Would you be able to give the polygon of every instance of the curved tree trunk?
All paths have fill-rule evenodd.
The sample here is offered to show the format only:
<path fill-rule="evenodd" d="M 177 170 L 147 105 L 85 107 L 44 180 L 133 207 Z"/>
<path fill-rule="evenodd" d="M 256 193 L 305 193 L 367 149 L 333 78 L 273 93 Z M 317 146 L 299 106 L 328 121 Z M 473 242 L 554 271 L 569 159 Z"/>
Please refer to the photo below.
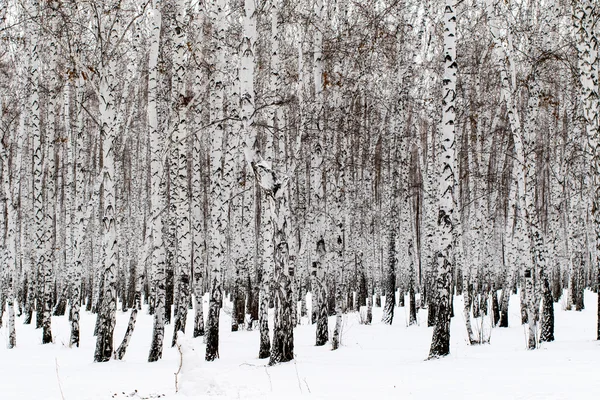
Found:
<path fill-rule="evenodd" d="M 118 360 L 122 360 L 125 354 L 136 324 L 138 310 L 135 306 L 131 311 L 130 317 L 125 335 L 121 343 L 115 352 L 114 358 Z"/>

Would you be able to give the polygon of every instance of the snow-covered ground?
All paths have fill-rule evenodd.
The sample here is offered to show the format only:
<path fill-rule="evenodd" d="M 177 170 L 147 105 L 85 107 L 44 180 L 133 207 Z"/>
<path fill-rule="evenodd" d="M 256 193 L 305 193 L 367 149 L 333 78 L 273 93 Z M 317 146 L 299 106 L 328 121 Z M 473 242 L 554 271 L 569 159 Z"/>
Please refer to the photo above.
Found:
<path fill-rule="evenodd" d="M 190 328 L 182 344 L 183 366 L 179 378 L 179 392 L 175 393 L 175 375 L 180 363 L 179 351 L 169 346 L 173 325 L 167 326 L 163 359 L 155 363 L 146 362 L 152 333 L 152 317 L 143 312 L 138 315 L 137 327 L 124 360 L 98 364 L 93 362 L 95 339 L 92 334 L 96 316 L 82 312 L 81 348 L 68 349 L 69 325 L 66 317 L 53 317 L 54 345 L 41 345 L 41 331 L 22 324 L 20 317 L 17 324 L 17 348 L 9 350 L 0 345 L 0 399 L 63 399 L 67 400 L 104 399 L 287 399 L 512 399 L 593 399 L 600 393 L 600 342 L 596 341 L 596 295 L 586 291 L 584 312 L 564 311 L 556 304 L 556 342 L 543 344 L 538 351 L 526 351 L 524 329 L 520 324 L 518 296 L 511 297 L 508 329 L 493 329 L 490 345 L 470 346 L 466 344 L 466 330 L 461 312 L 452 320 L 451 355 L 443 359 L 426 361 L 432 330 L 426 326 L 424 309 L 419 316 L 420 326 L 406 327 L 406 309 L 396 308 L 393 326 L 380 324 L 382 308 L 374 308 L 372 326 L 359 325 L 357 312 L 345 316 L 341 349 L 330 352 L 330 346 L 314 347 L 314 325 L 301 325 L 294 330 L 296 361 L 267 368 L 267 360 L 258 360 L 258 331 L 230 332 L 230 316 L 222 311 L 219 361 L 205 363 L 203 338 L 192 339 Z M 125 330 L 129 313 L 118 312 L 115 347 L 119 344 Z M 0 340 L 7 341 L 6 314 L 4 325 L 0 330 Z M 462 310 L 462 297 L 455 297 L 455 310 Z M 188 325 L 192 327 L 193 315 L 190 311 Z M 329 321 L 330 331 L 334 324 L 333 316 Z"/>

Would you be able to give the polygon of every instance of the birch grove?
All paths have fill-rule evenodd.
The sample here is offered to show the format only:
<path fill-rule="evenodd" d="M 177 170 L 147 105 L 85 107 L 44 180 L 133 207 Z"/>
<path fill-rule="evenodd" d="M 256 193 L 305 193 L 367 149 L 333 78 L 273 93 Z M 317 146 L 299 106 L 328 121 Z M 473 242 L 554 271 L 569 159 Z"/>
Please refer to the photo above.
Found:
<path fill-rule="evenodd" d="M 600 9 L 594 1 L 384 0 L 374 2 L 251 0 L 60 1 L 8 0 L 0 4 L 0 120 L 1 212 L 0 321 L 7 321 L 9 349 L 18 346 L 21 326 L 36 321 L 41 343 L 54 343 L 53 328 L 56 318 L 69 318 L 71 351 L 95 339 L 94 362 L 123 359 L 140 315 L 152 314 L 152 333 L 146 332 L 149 362 L 161 361 L 167 326 L 172 323 L 171 346 L 179 346 L 186 335 L 205 345 L 204 360 L 213 361 L 237 349 L 220 350 L 220 334 L 256 330 L 256 354 L 271 365 L 293 361 L 295 327 L 310 324 L 316 346 L 343 347 L 347 315 L 356 312 L 364 325 L 373 324 L 373 307 L 382 307 L 382 324 L 397 325 L 399 308 L 405 308 L 407 329 L 423 324 L 433 327 L 429 359 L 451 354 L 450 321 L 458 317 L 471 345 L 490 343 L 496 330 L 509 327 L 509 306 L 519 307 L 523 326 L 529 350 L 555 339 L 555 306 L 580 312 L 600 284 Z M 113 338 L 118 314 L 129 310 L 129 322 L 120 346 Z M 96 332 L 83 331 L 80 321 L 86 313 L 96 314 Z M 600 341 L 600 311 L 596 336 Z"/>

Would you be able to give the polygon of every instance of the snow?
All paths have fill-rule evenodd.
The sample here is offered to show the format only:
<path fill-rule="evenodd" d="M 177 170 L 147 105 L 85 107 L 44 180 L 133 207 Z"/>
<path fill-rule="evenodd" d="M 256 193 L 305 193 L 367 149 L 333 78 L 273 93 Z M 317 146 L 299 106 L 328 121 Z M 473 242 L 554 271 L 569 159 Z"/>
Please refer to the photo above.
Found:
<path fill-rule="evenodd" d="M 175 372 L 179 369 L 180 355 L 178 349 L 165 346 L 162 360 L 153 364 L 146 362 L 152 333 L 152 319 L 145 311 L 139 314 L 136 328 L 124 361 L 93 363 L 95 340 L 92 334 L 96 316 L 84 311 L 81 315 L 81 348 L 68 349 L 69 325 L 67 317 L 53 317 L 54 344 L 41 345 L 41 331 L 22 324 L 22 316 L 17 319 L 17 345 L 15 349 L 0 348 L 0 399 L 36 399 L 96 400 L 101 399 L 305 399 L 438 399 L 562 399 L 589 398 L 600 391 L 599 371 L 600 342 L 596 341 L 596 295 L 586 291 L 585 300 L 586 309 L 581 312 L 565 311 L 556 303 L 556 342 L 543 344 L 539 350 L 525 350 L 525 329 L 520 325 L 519 296 L 511 296 L 508 328 L 492 330 L 491 345 L 468 346 L 462 313 L 462 297 L 455 297 L 455 314 L 451 326 L 451 355 L 443 359 L 426 361 L 433 328 L 426 328 L 426 309 L 419 312 L 419 326 L 406 327 L 407 310 L 396 307 L 393 326 L 381 324 L 382 308 L 373 308 L 373 326 L 358 324 L 358 312 L 344 316 L 341 349 L 332 352 L 329 345 L 314 347 L 315 326 L 305 323 L 294 330 L 296 359 L 290 363 L 267 368 L 267 360 L 257 360 L 259 331 L 230 332 L 230 305 L 226 303 L 221 313 L 220 359 L 211 363 L 205 362 L 202 338 L 192 339 L 193 313 L 188 313 L 188 333 L 179 341 L 184 361 L 178 377 L 179 393 L 175 392 Z M 118 311 L 114 348 L 121 342 L 130 314 Z M 7 316 L 0 331 L 0 340 L 7 342 Z M 166 326 L 165 344 L 170 344 L 173 324 Z M 333 330 L 335 316 L 330 318 L 329 325 Z"/>

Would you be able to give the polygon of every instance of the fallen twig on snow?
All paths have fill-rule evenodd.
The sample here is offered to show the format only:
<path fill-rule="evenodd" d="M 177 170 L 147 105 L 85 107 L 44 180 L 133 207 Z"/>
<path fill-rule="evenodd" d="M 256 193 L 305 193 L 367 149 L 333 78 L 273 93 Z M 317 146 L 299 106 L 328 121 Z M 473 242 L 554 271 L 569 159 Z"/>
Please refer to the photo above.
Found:
<path fill-rule="evenodd" d="M 178 342 L 176 345 L 176 346 L 180 355 L 180 359 L 179 366 L 178 370 L 175 373 L 175 386 L 176 394 L 178 391 L 178 376 L 182 368 L 183 356 L 183 354 L 181 350 L 181 346 Z"/>
<path fill-rule="evenodd" d="M 56 373 L 58 384 L 62 400 L 65 400 L 64 394 L 63 392 L 61 383 L 59 375 L 59 366 L 57 361 L 57 357 L 55 357 Z"/>
<path fill-rule="evenodd" d="M 272 392 L 273 390 L 271 378 L 269 373 L 267 369 L 267 367 L 265 364 L 264 369 L 265 367 L 265 371 L 269 379 L 270 387 L 270 391 Z"/>
<path fill-rule="evenodd" d="M 299 376 L 298 372 L 296 359 L 297 355 L 295 353 L 294 356 L 294 365 L 297 379 L 301 395 L 303 393 Z"/>
<path fill-rule="evenodd" d="M 306 386 L 309 393 L 311 393 L 311 391 L 307 382 L 306 378 L 302 379 L 304 380 Z"/>

